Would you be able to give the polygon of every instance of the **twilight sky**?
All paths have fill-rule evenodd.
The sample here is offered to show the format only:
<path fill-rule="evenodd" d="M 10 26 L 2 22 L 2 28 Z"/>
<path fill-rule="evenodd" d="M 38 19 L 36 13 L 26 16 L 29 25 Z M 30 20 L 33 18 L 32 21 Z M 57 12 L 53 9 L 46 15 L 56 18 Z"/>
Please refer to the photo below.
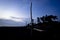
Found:
<path fill-rule="evenodd" d="M 30 7 L 29 9 L 30 5 L 30 0 L 0 0 L 0 18 L 1 19 L 5 20 L 12 20 L 16 22 L 22 22 L 22 25 L 24 21 L 28 21 L 23 19 L 27 18 L 26 19 L 29 18 L 30 18 L 30 13 L 29 15 L 30 11 Z M 60 0 L 32 0 L 33 4 L 32 8 L 34 9 L 32 9 L 33 13 L 33 18 L 39 17 L 43 16 L 47 14 L 48 15 L 53 14 L 51 15 L 55 15 L 59 17 L 60 17 Z M 1 20 L 0 21 L 0 25 L 3 25 L 4 21 L 2 24 Z M 8 23 L 10 24 L 9 21 Z M 17 18 L 14 18 L 15 17 Z M 13 22 L 13 24 L 14 24 L 14 23 Z M 4 25 L 5 25 L 5 24 L 4 23 Z M 16 25 L 16 24 L 15 23 L 15 25 Z"/>

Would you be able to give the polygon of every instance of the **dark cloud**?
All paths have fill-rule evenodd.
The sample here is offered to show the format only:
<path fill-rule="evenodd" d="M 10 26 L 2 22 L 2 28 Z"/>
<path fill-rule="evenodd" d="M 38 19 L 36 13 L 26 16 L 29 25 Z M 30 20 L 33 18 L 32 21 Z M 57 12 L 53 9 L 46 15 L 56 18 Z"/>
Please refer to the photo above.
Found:
<path fill-rule="evenodd" d="M 24 26 L 24 23 L 20 22 L 18 22 L 11 20 L 4 19 L 0 19 L 0 26 Z"/>

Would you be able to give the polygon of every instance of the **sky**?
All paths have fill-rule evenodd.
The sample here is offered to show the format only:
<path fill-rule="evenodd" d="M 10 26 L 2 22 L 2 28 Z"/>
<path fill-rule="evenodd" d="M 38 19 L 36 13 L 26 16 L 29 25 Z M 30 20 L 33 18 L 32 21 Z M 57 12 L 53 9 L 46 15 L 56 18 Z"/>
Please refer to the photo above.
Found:
<path fill-rule="evenodd" d="M 0 0 L 0 19 L 2 19 L 6 21 L 6 20 L 11 20 L 19 23 L 19 22 L 22 22 L 22 24 L 25 24 L 26 21 L 29 21 L 27 19 L 29 19 L 30 18 L 30 0 Z M 58 16 L 58 18 L 60 17 L 60 0 L 32 0 L 32 13 L 33 13 L 33 18 L 35 18 L 36 19 L 37 17 L 40 17 L 43 16 L 47 14 L 47 15 L 55 15 Z M 1 22 L 0 25 L 3 25 L 4 22 L 3 23 L 0 21 Z M 10 24 L 10 22 L 8 22 Z M 4 25 L 6 25 L 4 24 Z M 59 20 L 60 20 L 60 19 Z M 30 21 L 30 20 L 29 20 Z M 13 23 L 14 24 L 14 23 Z M 21 24 L 20 25 L 21 25 Z"/>

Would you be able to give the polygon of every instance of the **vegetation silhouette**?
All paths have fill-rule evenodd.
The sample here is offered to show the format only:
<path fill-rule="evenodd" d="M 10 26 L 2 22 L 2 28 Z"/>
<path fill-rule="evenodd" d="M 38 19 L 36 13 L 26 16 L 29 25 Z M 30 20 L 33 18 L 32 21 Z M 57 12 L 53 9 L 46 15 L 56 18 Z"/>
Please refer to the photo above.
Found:
<path fill-rule="evenodd" d="M 46 22 L 53 22 L 56 18 L 57 20 L 57 16 L 55 16 L 51 15 L 47 16 L 48 15 L 41 17 L 41 21 L 42 19 L 43 23 Z"/>
<path fill-rule="evenodd" d="M 60 34 L 60 28 L 59 30 L 60 24 L 60 22 L 56 19 L 58 19 L 57 16 L 51 15 L 47 15 L 42 17 L 37 17 L 37 24 L 35 23 L 34 22 L 34 26 L 31 27 L 39 29 L 44 30 L 46 30 L 42 32 L 38 32 L 33 30 L 32 34 L 33 32 L 33 36 L 41 36 L 41 38 L 52 39 L 60 38 L 57 36 L 60 36 L 59 32 Z M 30 26 L 32 25 L 27 24 Z M 28 26 L 27 25 L 27 27 L 28 27 Z M 42 34 L 41 35 L 41 33 L 42 33 Z"/>

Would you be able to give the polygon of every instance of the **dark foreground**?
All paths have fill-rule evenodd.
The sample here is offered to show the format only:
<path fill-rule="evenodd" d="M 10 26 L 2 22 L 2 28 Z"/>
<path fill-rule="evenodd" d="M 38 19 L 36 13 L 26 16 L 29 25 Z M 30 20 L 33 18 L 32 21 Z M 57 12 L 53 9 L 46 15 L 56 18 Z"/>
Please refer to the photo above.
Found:
<path fill-rule="evenodd" d="M 52 40 L 59 39 L 60 39 L 60 37 L 57 36 L 60 36 L 58 33 L 55 33 L 55 34 L 52 32 L 45 32 L 47 31 L 43 32 L 40 32 L 33 30 L 32 37 L 31 35 L 31 31 L 25 27 L 0 27 L 0 38 L 1 36 L 0 40 L 1 39 L 14 40 L 33 40 L 31 39 L 35 40 L 36 39 L 41 40 L 45 39 L 43 40 L 50 40 L 54 39 Z"/>

